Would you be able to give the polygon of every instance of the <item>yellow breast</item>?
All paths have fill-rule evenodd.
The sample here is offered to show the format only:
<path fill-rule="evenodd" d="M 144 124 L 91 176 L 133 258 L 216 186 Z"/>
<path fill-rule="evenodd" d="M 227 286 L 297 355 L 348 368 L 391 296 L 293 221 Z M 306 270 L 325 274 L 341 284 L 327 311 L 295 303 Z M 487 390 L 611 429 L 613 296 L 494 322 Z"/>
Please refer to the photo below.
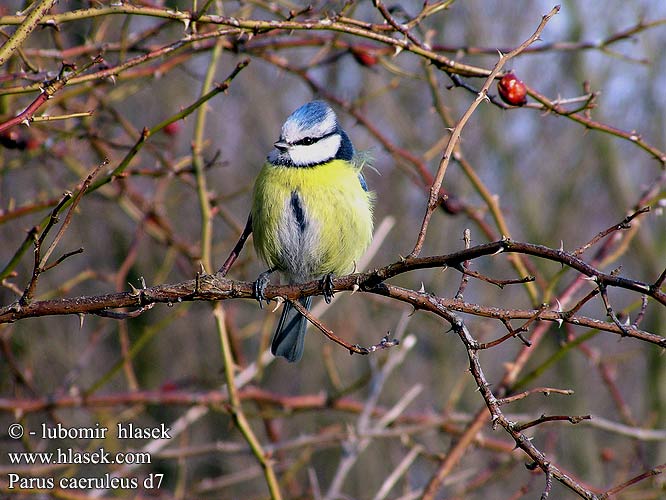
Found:
<path fill-rule="evenodd" d="M 271 267 L 282 271 L 289 275 L 292 281 L 303 282 L 328 273 L 341 274 L 349 272 L 371 241 L 373 225 L 372 220 L 372 207 L 373 195 L 363 189 L 359 180 L 359 168 L 345 160 L 333 160 L 324 164 L 312 167 L 292 167 L 278 166 L 266 163 L 262 169 L 255 184 L 252 212 L 254 245 L 260 257 Z"/>

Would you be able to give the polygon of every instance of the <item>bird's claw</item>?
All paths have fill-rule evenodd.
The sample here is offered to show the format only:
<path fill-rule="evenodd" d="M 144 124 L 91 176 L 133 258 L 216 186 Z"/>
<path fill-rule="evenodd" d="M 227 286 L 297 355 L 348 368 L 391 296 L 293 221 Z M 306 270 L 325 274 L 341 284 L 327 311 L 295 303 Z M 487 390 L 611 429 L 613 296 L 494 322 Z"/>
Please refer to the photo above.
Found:
<path fill-rule="evenodd" d="M 263 309 L 263 305 L 262 301 L 265 301 L 268 305 L 269 299 L 266 299 L 264 292 L 268 285 L 270 281 L 270 274 L 273 272 L 270 270 L 264 272 L 260 274 L 256 280 L 253 285 L 253 291 L 255 299 L 259 302 L 259 306 Z"/>
<path fill-rule="evenodd" d="M 322 279 L 323 297 L 327 304 L 330 304 L 334 295 L 333 278 L 333 273 L 327 273 Z"/>

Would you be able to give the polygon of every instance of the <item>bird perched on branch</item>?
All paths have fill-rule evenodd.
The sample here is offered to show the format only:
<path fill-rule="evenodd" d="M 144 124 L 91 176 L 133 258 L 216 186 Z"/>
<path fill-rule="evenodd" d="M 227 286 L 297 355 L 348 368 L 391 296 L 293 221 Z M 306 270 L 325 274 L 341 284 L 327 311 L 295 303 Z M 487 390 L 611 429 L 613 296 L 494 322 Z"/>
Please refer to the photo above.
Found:
<path fill-rule="evenodd" d="M 270 268 L 262 273 L 255 284 L 255 293 L 261 302 L 270 273 L 280 270 L 291 284 L 308 282 L 314 279 L 325 278 L 325 297 L 329 303 L 332 296 L 331 275 L 346 273 L 353 270 L 355 263 L 370 243 L 373 229 L 372 214 L 373 195 L 368 189 L 361 171 L 363 163 L 357 160 L 351 140 L 339 124 L 332 108 L 325 102 L 316 100 L 302 105 L 289 116 L 283 125 L 279 139 L 270 153 L 255 183 L 251 219 L 255 250 Z M 270 348 L 274 355 L 284 357 L 292 363 L 302 358 L 307 319 L 286 301 Z M 301 298 L 299 302 L 309 310 L 312 297 Z"/>

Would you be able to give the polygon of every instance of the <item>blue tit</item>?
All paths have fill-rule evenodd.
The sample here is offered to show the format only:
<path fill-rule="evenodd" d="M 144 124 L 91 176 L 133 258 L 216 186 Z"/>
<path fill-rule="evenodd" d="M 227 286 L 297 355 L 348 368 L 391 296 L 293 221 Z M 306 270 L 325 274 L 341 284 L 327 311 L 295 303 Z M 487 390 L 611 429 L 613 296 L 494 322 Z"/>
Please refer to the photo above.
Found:
<path fill-rule="evenodd" d="M 316 100 L 303 105 L 291 114 L 283 124 L 280 136 L 255 182 L 251 218 L 255 250 L 269 268 L 263 275 L 265 287 L 268 274 L 276 270 L 282 272 L 290 284 L 302 283 L 334 274 L 340 275 L 352 271 L 356 262 L 371 242 L 373 227 L 372 209 L 374 196 L 368 189 L 361 171 L 363 162 L 355 161 L 355 151 L 350 139 L 340 126 L 333 110 L 326 102 Z M 273 355 L 285 357 L 289 362 L 296 362 L 302 357 L 307 320 L 288 301 L 284 306 L 271 346 Z M 313 297 L 300 298 L 300 303 L 309 310 Z"/>

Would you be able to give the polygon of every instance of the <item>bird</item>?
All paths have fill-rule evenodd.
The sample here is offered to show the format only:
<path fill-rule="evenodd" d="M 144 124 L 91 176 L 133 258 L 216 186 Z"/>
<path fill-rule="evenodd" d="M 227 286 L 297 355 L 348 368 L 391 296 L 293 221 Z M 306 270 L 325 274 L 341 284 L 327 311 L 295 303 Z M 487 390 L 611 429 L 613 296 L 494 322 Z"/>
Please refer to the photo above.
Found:
<path fill-rule="evenodd" d="M 369 190 L 361 170 L 366 162 L 357 154 L 349 137 L 340 125 L 333 109 L 324 100 L 314 100 L 304 104 L 290 114 L 283 124 L 279 138 L 274 144 L 255 182 L 250 217 L 255 251 L 269 268 L 255 281 L 255 295 L 260 304 L 271 273 L 279 271 L 290 284 L 304 283 L 316 279 L 324 279 L 324 297 L 329 303 L 332 296 L 331 277 L 353 271 L 357 262 L 372 240 L 374 193 Z M 288 300 L 284 305 L 271 345 L 271 352 L 291 362 L 298 362 L 303 354 L 307 320 Z M 309 311 L 313 297 L 304 297 L 298 300 Z"/>

